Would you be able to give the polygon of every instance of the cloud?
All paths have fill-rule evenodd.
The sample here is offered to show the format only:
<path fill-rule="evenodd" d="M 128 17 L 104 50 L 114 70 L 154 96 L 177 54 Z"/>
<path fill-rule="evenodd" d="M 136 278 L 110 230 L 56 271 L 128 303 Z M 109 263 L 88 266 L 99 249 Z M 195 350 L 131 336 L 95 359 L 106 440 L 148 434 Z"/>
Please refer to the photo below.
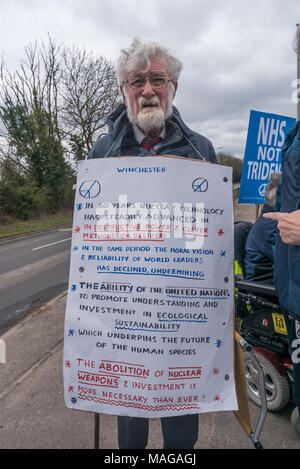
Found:
<path fill-rule="evenodd" d="M 97 55 L 102 55 L 115 61 L 121 48 L 128 47 L 134 36 L 157 41 L 174 51 L 184 64 L 176 100 L 176 104 L 188 125 L 211 139 L 214 145 L 224 151 L 242 155 L 245 148 L 250 109 L 296 117 L 296 105 L 291 101 L 292 82 L 296 77 L 296 56 L 292 48 L 292 44 L 296 30 L 296 23 L 300 21 L 299 3 L 294 0 L 253 0 L 249 3 L 238 0 L 186 0 L 182 3 L 171 0 L 153 0 L 146 2 L 139 0 L 50 0 L 1 0 L 2 16 L 1 46 L 4 50 L 7 63 L 15 68 L 24 54 L 24 48 L 30 42 L 47 40 L 47 33 L 59 43 L 83 47 Z"/>

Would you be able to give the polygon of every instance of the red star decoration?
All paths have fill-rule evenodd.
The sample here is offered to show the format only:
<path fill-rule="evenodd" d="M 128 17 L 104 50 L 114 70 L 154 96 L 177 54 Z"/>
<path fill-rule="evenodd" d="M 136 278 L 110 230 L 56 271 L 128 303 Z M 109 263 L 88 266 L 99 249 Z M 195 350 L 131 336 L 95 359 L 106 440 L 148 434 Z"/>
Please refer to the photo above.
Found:
<path fill-rule="evenodd" d="M 219 374 L 219 369 L 218 368 L 214 368 L 213 371 L 213 375 L 215 375 Z"/>
<path fill-rule="evenodd" d="M 71 364 L 70 360 L 66 360 L 65 363 L 65 367 L 67 368 L 71 368 Z"/>
<path fill-rule="evenodd" d="M 216 395 L 214 399 L 215 402 L 216 400 L 216 402 L 220 400 L 220 396 L 218 395 Z"/>
<path fill-rule="evenodd" d="M 221 228 L 218 232 L 218 236 L 223 236 L 224 234 L 224 232 Z"/>
<path fill-rule="evenodd" d="M 74 231 L 75 233 L 79 233 L 80 231 L 80 227 L 78 226 L 77 225 Z"/>

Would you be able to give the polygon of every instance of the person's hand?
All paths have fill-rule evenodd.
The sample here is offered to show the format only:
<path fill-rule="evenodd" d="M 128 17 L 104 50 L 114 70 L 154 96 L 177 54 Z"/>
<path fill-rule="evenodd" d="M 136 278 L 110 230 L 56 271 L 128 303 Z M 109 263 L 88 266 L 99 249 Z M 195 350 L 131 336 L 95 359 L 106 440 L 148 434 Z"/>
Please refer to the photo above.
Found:
<path fill-rule="evenodd" d="M 296 245 L 300 245 L 300 209 L 290 213 L 272 212 L 265 213 L 262 217 L 278 221 L 278 228 L 283 242 L 287 244 Z"/>

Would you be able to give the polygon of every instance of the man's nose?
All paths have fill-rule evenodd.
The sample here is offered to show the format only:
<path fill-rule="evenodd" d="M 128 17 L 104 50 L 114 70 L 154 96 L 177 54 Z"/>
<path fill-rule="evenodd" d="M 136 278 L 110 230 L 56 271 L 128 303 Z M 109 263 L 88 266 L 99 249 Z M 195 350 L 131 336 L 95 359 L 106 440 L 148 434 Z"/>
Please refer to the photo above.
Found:
<path fill-rule="evenodd" d="M 155 92 L 148 78 L 146 82 L 146 83 L 143 89 L 141 94 L 146 97 L 150 97 L 156 94 L 155 93 Z"/>

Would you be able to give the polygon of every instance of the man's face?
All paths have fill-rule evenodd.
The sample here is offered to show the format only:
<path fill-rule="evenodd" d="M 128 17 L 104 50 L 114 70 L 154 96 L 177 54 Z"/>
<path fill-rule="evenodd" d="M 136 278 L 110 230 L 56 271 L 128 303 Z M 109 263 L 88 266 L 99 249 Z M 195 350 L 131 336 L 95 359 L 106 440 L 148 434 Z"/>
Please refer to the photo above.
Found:
<path fill-rule="evenodd" d="M 172 104 L 177 88 L 177 82 L 173 82 L 173 87 L 171 84 L 167 65 L 164 59 L 152 58 L 150 67 L 146 72 L 141 68 L 132 70 L 128 73 L 124 90 L 121 86 L 121 92 L 123 96 L 124 102 L 127 107 L 129 120 L 138 125 L 147 134 L 152 130 L 161 128 L 165 120 L 171 112 Z"/>

